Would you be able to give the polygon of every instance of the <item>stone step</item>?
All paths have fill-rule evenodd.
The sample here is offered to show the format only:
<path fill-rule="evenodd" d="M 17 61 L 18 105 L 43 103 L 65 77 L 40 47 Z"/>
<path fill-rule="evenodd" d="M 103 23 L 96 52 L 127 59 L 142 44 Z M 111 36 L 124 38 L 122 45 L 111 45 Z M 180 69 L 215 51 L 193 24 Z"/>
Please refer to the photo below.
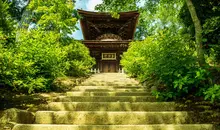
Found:
<path fill-rule="evenodd" d="M 76 92 L 74 91 L 87 92 L 149 92 L 151 91 L 143 88 L 134 89 L 128 88 L 117 88 L 119 89 L 111 88 L 104 88 L 94 89 L 90 88 L 86 89 L 79 89 L 75 88 L 71 90 L 73 91 Z"/>
<path fill-rule="evenodd" d="M 76 86 L 75 88 L 79 90 L 92 89 L 144 89 L 144 87 L 138 86 L 108 86 L 110 85 L 104 86 L 105 85 L 99 86 L 91 86 L 88 85 L 84 86 Z"/>
<path fill-rule="evenodd" d="M 116 86 L 139 86 L 139 82 L 136 80 L 132 78 L 129 78 L 126 74 L 114 73 L 103 73 L 99 74 L 95 74 L 90 77 L 82 83 L 82 85 L 86 85 L 99 86 L 111 85 Z"/>
<path fill-rule="evenodd" d="M 55 111 L 169 111 L 180 110 L 179 108 L 178 110 L 178 105 L 173 102 L 137 102 L 133 103 L 127 102 L 52 102 L 48 104 L 48 110 Z"/>
<path fill-rule="evenodd" d="M 70 91 L 72 92 L 66 92 L 66 95 L 69 96 L 151 96 L 151 93 L 149 92 L 74 92 Z"/>
<path fill-rule="evenodd" d="M 210 124 L 180 124 L 176 125 L 172 124 L 170 125 L 165 124 L 147 125 L 59 125 L 41 124 L 32 124 L 34 125 L 26 124 L 18 124 L 12 129 L 15 130 L 215 130 L 214 126 Z"/>
<path fill-rule="evenodd" d="M 102 82 L 98 81 L 92 81 L 88 82 L 85 82 L 80 85 L 87 86 L 87 85 L 96 86 L 106 86 L 106 85 L 110 86 L 114 86 L 118 87 L 123 86 L 121 87 L 126 86 L 134 87 L 139 86 L 139 84 L 131 83 L 126 83 L 126 80 L 124 83 L 114 82 L 110 82 L 108 83 L 104 82 L 100 81 Z"/>
<path fill-rule="evenodd" d="M 156 100 L 157 99 L 153 96 L 60 96 L 56 98 L 52 101 L 59 102 L 155 102 Z"/>
<path fill-rule="evenodd" d="M 193 119 L 188 115 L 191 115 L 187 112 L 182 111 L 180 112 L 175 111 L 165 112 L 118 112 L 86 111 L 39 111 L 37 112 L 36 113 L 36 118 L 35 123 L 38 124 L 66 124 L 87 125 L 128 125 L 155 124 L 183 124 L 194 123 Z"/>

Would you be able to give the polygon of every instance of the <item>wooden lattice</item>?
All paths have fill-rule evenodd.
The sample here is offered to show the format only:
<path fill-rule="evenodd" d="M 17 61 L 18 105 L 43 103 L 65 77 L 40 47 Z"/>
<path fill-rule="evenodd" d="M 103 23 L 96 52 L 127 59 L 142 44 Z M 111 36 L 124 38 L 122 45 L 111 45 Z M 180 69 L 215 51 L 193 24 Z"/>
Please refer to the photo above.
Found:
<path fill-rule="evenodd" d="M 115 34 L 109 34 L 111 33 L 107 34 L 104 34 L 97 37 L 96 40 L 101 40 L 108 39 L 117 40 L 121 40 L 123 39 L 119 36 Z"/>

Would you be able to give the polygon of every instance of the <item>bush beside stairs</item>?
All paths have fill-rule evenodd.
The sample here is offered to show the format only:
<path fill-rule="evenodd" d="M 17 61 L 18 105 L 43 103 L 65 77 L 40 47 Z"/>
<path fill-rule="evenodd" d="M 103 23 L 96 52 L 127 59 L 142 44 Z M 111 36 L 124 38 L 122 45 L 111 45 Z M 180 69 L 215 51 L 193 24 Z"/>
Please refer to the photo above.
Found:
<path fill-rule="evenodd" d="M 53 99 L 53 101 L 49 103 L 46 110 L 42 111 L 37 111 L 35 114 L 35 124 L 16 124 L 13 128 L 13 130 L 216 130 L 212 124 L 204 123 L 200 123 L 199 119 L 195 118 L 194 113 L 190 111 L 184 111 L 179 109 L 176 103 L 172 102 L 158 102 L 155 97 L 151 95 L 149 90 L 138 84 L 138 82 L 133 79 L 129 78 L 124 74 L 118 73 L 102 73 L 93 75 L 80 85 L 72 89 L 72 91 L 66 92 L 66 96 L 59 96 Z"/>

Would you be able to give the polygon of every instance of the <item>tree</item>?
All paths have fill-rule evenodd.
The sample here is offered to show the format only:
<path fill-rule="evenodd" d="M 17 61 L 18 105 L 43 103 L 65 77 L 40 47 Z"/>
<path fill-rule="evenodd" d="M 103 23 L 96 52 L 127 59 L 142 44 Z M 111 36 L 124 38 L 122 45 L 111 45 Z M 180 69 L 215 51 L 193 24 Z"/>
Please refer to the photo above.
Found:
<path fill-rule="evenodd" d="M 9 6 L 9 12 L 10 14 L 13 18 L 14 19 L 18 21 L 20 21 L 25 10 L 30 1 L 31 0 L 4 0 L 2 1 L 10 3 Z"/>
<path fill-rule="evenodd" d="M 9 4 L 6 0 L 5 2 L 2 0 L 0 0 L 0 33 L 2 33 L 2 37 L 4 37 L 4 40 L 5 38 L 7 44 L 8 44 L 13 41 L 15 35 L 14 34 L 14 29 L 15 31 L 14 27 L 15 23 L 13 19 L 9 13 Z"/>
<path fill-rule="evenodd" d="M 220 17 L 219 15 L 220 11 L 219 4 L 220 6 L 220 1 L 218 0 L 192 0 L 192 2 L 195 8 L 197 15 L 197 16 L 200 21 L 202 28 L 202 42 L 204 53 L 212 57 L 213 57 L 213 54 L 216 62 L 220 61 L 220 39 L 219 41 L 220 33 Z M 182 23 L 184 23 L 184 33 L 190 33 L 194 38 L 195 34 L 195 27 L 191 17 L 191 15 L 187 6 L 186 1 L 180 12 L 179 16 Z M 213 53 L 214 50 L 214 55 Z"/>
<path fill-rule="evenodd" d="M 67 36 L 67 34 L 71 34 L 74 30 L 75 32 L 76 26 L 77 18 L 73 16 L 74 8 L 74 2 L 73 4 L 72 0 L 46 0 L 44 1 L 35 0 L 31 1 L 27 8 L 27 10 L 31 12 L 31 18 L 30 16 L 31 23 L 28 24 L 33 24 L 33 23 L 37 25 L 37 27 L 44 31 L 55 31 L 64 35 Z"/>
<path fill-rule="evenodd" d="M 195 31 L 196 47 L 198 59 L 199 64 L 202 66 L 206 65 L 205 64 L 205 60 L 203 51 L 202 38 L 202 27 L 200 21 L 198 17 L 194 6 L 191 0 L 186 0 L 187 6 L 191 15 L 191 17 L 193 21 L 195 27 Z"/>

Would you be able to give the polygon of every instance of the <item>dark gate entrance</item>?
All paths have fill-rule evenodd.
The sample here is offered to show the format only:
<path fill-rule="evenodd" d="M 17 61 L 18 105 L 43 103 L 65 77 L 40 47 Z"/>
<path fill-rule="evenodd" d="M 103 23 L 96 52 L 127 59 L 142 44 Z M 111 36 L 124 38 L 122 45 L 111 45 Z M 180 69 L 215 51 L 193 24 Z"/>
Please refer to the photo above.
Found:
<path fill-rule="evenodd" d="M 103 72 L 107 73 L 111 73 L 116 72 L 116 62 L 102 62 L 102 68 Z"/>

